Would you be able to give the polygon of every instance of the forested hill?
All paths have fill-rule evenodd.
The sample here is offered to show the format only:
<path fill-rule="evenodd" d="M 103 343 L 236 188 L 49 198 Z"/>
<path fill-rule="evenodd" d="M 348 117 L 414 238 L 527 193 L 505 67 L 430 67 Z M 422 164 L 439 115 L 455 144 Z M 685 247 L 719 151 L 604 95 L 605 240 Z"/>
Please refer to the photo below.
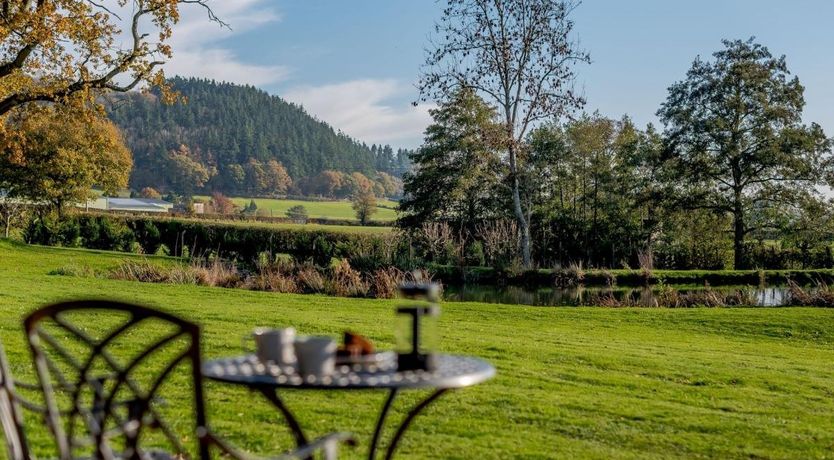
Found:
<path fill-rule="evenodd" d="M 302 108 L 254 87 L 197 79 L 175 78 L 171 80 L 175 90 L 185 97 L 187 102 L 166 105 L 155 95 L 134 93 L 122 96 L 109 109 L 110 118 L 121 128 L 134 155 L 134 167 L 130 185 L 136 188 L 148 186 L 164 189 L 210 189 L 232 194 L 251 192 L 256 187 L 247 171 L 256 168 L 267 169 L 277 161 L 282 164 L 293 180 L 314 176 L 323 171 L 361 172 L 371 177 L 376 170 L 399 175 L 402 163 L 390 147 L 368 147 L 307 114 Z"/>

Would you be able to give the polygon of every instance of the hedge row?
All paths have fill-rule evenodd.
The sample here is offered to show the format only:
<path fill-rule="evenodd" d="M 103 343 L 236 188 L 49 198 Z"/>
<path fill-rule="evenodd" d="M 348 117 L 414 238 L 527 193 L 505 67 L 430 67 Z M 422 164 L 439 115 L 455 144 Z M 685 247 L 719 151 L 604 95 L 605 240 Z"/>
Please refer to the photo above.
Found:
<path fill-rule="evenodd" d="M 264 254 L 289 254 L 299 261 L 312 261 L 319 265 L 328 265 L 333 258 L 348 258 L 353 266 L 364 271 L 389 266 L 410 267 L 414 265 L 408 256 L 412 252 L 407 244 L 388 234 L 369 234 L 334 232 L 323 230 L 254 228 L 209 221 L 197 221 L 131 216 L 78 214 L 58 220 L 33 219 L 24 233 L 25 240 L 31 244 L 36 244 L 147 253 L 165 252 L 175 256 L 216 254 L 224 258 L 233 259 L 245 265 L 255 263 Z"/>
<path fill-rule="evenodd" d="M 433 253 L 425 242 L 391 232 L 382 234 L 335 232 L 322 229 L 247 227 L 223 222 L 184 220 L 162 217 L 78 214 L 55 220 L 34 218 L 23 234 L 28 243 L 145 253 L 164 253 L 176 256 L 216 254 L 224 258 L 233 259 L 244 265 L 253 264 L 266 254 L 288 254 L 300 262 L 310 261 L 321 266 L 329 265 L 333 258 L 349 259 L 352 266 L 364 272 L 392 266 L 405 270 L 435 266 L 440 278 L 446 281 L 462 280 L 504 282 L 519 275 L 520 270 L 466 269 L 465 265 L 483 265 L 485 258 L 475 243 L 463 251 L 449 249 L 451 256 Z M 747 249 L 749 267 L 768 270 L 802 269 L 809 268 L 827 269 L 834 268 L 834 255 L 830 246 L 804 250 L 751 244 Z M 526 271 L 520 282 L 525 284 L 548 285 L 570 282 L 574 274 L 569 270 Z M 605 284 L 608 271 L 586 270 L 583 276 L 588 283 Z M 639 271 L 617 274 L 620 282 L 632 284 L 645 281 Z M 749 284 L 758 276 L 754 271 L 734 273 L 740 283 Z M 721 266 L 673 267 L 717 269 Z M 713 281 L 699 276 L 699 280 Z M 655 264 L 666 269 L 666 264 Z"/>

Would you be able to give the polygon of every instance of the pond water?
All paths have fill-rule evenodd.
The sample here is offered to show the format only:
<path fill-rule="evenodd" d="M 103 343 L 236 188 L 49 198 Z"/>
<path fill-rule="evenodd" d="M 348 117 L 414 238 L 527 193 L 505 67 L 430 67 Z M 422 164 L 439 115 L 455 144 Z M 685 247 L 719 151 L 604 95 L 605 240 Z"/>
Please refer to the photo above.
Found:
<path fill-rule="evenodd" d="M 473 302 L 543 306 L 566 306 L 587 305 L 590 299 L 611 294 L 619 300 L 629 297 L 644 306 L 656 306 L 655 300 L 658 292 L 658 287 L 620 287 L 586 286 L 533 288 L 517 286 L 468 285 L 459 286 L 445 285 L 443 297 L 445 301 L 454 302 L 466 301 Z M 755 306 L 783 306 L 787 300 L 788 290 L 786 286 L 765 286 L 761 287 L 741 286 L 718 286 L 709 289 L 723 293 L 746 291 L 755 299 Z M 692 285 L 683 286 L 667 285 L 682 294 L 686 294 L 704 290 L 706 288 Z"/>

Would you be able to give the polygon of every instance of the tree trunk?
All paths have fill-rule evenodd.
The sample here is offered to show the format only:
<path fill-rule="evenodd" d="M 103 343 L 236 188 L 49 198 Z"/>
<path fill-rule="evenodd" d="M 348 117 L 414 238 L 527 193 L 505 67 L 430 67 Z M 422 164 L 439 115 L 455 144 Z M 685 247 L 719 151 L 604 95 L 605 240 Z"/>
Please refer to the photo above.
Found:
<path fill-rule="evenodd" d="M 508 149 L 510 165 L 510 173 L 512 177 L 512 192 L 513 210 L 518 223 L 521 240 L 522 262 L 525 269 L 532 269 L 531 246 L 531 240 L 529 224 L 524 214 L 521 203 L 520 192 L 520 186 L 517 173 L 516 154 L 516 146 L 512 142 Z"/>
<path fill-rule="evenodd" d="M 734 269 L 738 270 L 747 268 L 744 253 L 745 249 L 744 245 L 745 231 L 743 208 L 740 202 L 740 195 L 736 193 L 736 202 L 734 205 L 733 215 L 734 223 Z"/>

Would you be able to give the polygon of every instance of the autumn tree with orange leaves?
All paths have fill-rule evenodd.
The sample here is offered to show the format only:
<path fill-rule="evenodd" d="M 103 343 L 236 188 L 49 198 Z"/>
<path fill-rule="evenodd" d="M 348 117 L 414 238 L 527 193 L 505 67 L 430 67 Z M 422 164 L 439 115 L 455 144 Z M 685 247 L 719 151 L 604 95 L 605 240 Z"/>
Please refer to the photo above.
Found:
<path fill-rule="evenodd" d="M 126 92 L 136 88 L 159 87 L 166 103 L 175 100 L 175 95 L 168 89 L 161 65 L 173 56 L 169 41 L 183 5 L 191 5 L 205 9 L 209 20 L 225 25 L 212 11 L 207 0 L 120 0 L 101 2 L 90 0 L 0 0 L 0 190 L 9 197 L 47 204 L 60 212 L 65 205 L 84 201 L 94 184 L 110 192 L 125 186 L 132 166 L 132 158 L 118 129 L 104 117 L 99 102 L 106 92 Z"/>
<path fill-rule="evenodd" d="M 0 155 L 0 188 L 12 198 L 43 205 L 60 213 L 67 207 L 75 203 L 84 203 L 91 195 L 91 188 L 95 186 L 111 195 L 126 186 L 132 165 L 132 158 L 117 127 L 105 117 L 97 117 L 88 122 L 79 122 L 73 118 L 74 113 L 68 107 L 57 105 L 53 106 L 32 106 L 25 109 L 25 115 L 16 110 L 6 123 L 8 128 L 0 138 L 0 142 L 4 147 Z"/>
<path fill-rule="evenodd" d="M 104 91 L 125 92 L 144 84 L 160 87 L 166 100 L 171 101 L 173 96 L 167 87 L 161 65 L 173 55 L 168 42 L 180 17 L 180 7 L 190 4 L 204 8 L 210 20 L 223 24 L 214 14 L 205 0 L 122 0 L 99 3 L 91 0 L 2 0 L 0 4 L 0 116 L 17 107 L 32 102 L 68 102 L 74 99 L 90 103 Z"/>

